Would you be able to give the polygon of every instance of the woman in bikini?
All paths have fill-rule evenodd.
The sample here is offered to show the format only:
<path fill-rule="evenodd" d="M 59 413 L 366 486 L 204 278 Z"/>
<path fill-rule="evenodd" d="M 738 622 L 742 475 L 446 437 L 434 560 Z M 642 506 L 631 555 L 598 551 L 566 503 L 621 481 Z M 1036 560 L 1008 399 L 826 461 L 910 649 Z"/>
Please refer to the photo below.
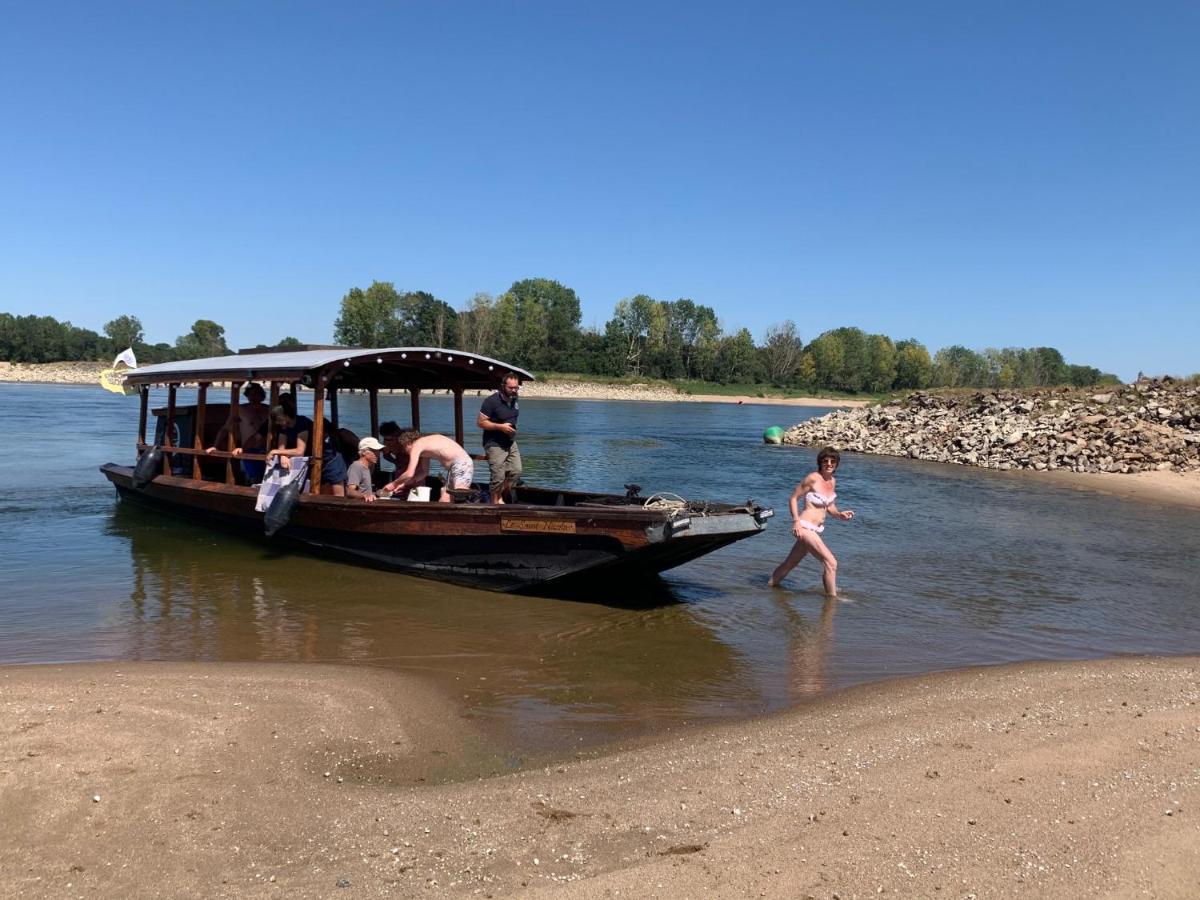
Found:
<path fill-rule="evenodd" d="M 836 496 L 834 475 L 840 460 L 838 452 L 829 446 L 820 451 L 817 458 L 817 470 L 806 476 L 793 492 L 789 502 L 796 542 L 786 558 L 774 571 L 768 580 L 768 585 L 775 586 L 808 554 L 816 556 L 823 564 L 823 581 L 826 594 L 832 597 L 837 595 L 836 582 L 837 560 L 829 550 L 821 537 L 827 515 L 844 520 L 852 519 L 855 515 L 851 510 L 840 511 L 835 507 Z M 798 508 L 802 501 L 803 509 Z"/>

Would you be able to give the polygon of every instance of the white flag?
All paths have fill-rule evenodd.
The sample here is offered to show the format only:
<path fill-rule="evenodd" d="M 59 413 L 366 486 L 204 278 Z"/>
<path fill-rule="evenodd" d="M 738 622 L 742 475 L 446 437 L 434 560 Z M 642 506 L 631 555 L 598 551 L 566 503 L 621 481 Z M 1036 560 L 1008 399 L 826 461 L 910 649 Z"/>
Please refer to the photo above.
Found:
<path fill-rule="evenodd" d="M 123 363 L 130 368 L 137 368 L 137 361 L 132 348 L 128 348 L 118 355 L 113 362 L 114 369 L 118 363 Z"/>

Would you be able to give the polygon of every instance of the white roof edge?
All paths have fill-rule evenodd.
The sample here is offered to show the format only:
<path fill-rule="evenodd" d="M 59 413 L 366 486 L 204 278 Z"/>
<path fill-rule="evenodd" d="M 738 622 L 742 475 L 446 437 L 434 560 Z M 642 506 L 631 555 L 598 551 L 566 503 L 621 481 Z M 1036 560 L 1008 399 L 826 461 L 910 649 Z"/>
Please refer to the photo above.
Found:
<path fill-rule="evenodd" d="M 252 372 L 268 373 L 277 370 L 314 370 L 340 362 L 366 361 L 373 355 L 388 354 L 444 354 L 448 363 L 458 356 L 467 359 L 472 359 L 515 372 L 524 380 L 537 380 L 531 373 L 504 361 L 461 350 L 435 347 L 392 347 L 388 348 L 348 348 L 337 350 L 315 350 L 244 354 L 175 361 L 144 366 L 129 371 L 127 375 L 140 381 L 146 376 L 186 375 L 190 373 L 209 373 L 248 374 Z"/>

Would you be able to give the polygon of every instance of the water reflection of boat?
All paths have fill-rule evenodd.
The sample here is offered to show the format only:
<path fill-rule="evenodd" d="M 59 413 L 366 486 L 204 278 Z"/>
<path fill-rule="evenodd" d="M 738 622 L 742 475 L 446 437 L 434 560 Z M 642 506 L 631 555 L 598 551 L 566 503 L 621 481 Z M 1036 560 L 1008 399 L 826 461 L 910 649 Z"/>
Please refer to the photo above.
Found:
<path fill-rule="evenodd" d="M 692 604 L 675 602 L 638 612 L 590 603 L 560 603 L 540 597 L 509 597 L 499 604 L 493 594 L 456 588 L 449 603 L 445 586 L 434 581 L 399 577 L 407 602 L 398 605 L 379 595 L 377 574 L 365 568 L 331 565 L 314 557 L 270 557 L 253 544 L 227 540 L 196 526 L 143 514 L 122 503 L 108 520 L 108 533 L 128 546 L 131 569 L 129 596 L 109 624 L 114 643 L 106 655 L 131 659 L 311 662 L 372 665 L 420 675 L 463 704 L 460 713 L 487 727 L 505 747 L 578 747 L 656 729 L 664 724 L 753 712 L 759 707 L 754 680 L 744 660 L 720 638 Z M 215 551 L 223 554 L 221 567 L 211 565 Z"/>
<path fill-rule="evenodd" d="M 364 564 L 487 589 L 523 592 L 561 592 L 603 580 L 640 578 L 673 568 L 726 545 L 761 532 L 772 511 L 752 504 L 734 505 L 710 501 L 656 502 L 631 489 L 624 496 L 522 485 L 514 503 L 499 505 L 478 502 L 480 490 L 453 492 L 455 503 L 373 502 L 311 493 L 302 494 L 286 526 L 273 538 L 280 543 Z M 314 446 L 322 446 L 327 413 L 339 433 L 337 392 L 362 389 L 370 395 L 371 433 L 378 433 L 380 390 L 409 392 L 412 428 L 420 429 L 420 392 L 440 388 L 453 393 L 456 441 L 463 444 L 463 395 L 466 390 L 494 388 L 507 370 L 529 380 L 530 374 L 487 357 L 437 348 L 396 348 L 384 350 L 319 350 L 243 355 L 162 364 L 135 370 L 126 379 L 141 395 L 138 453 L 162 453 L 161 471 L 142 472 L 153 480 L 135 477 L 135 467 L 109 463 L 100 468 L 124 500 L 225 529 L 263 536 L 262 515 L 254 511 L 256 489 L 235 483 L 232 437 L 228 449 L 208 456 L 203 449 L 237 404 L 240 387 L 251 379 L 268 383 L 273 404 L 283 387 L 311 389 Z M 169 393 L 151 444 L 146 441 L 151 385 L 165 385 Z M 207 390 L 215 382 L 230 383 L 229 404 L 207 404 Z M 175 403 L 178 387 L 197 384 L 197 404 L 185 406 Z M 312 458 L 312 483 L 319 486 L 321 460 Z M 263 459 L 248 453 L 242 459 Z"/>

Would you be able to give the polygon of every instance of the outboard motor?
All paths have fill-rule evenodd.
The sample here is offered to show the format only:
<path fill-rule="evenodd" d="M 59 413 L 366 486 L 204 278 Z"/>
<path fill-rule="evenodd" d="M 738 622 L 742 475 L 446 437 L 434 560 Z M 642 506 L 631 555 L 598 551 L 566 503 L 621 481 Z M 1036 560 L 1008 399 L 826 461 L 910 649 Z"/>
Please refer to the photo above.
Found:
<path fill-rule="evenodd" d="M 139 490 L 143 489 L 158 476 L 162 473 L 163 465 L 163 453 L 160 447 L 154 446 L 144 451 L 134 466 L 132 478 L 134 487 Z"/>
<path fill-rule="evenodd" d="M 298 478 L 280 489 L 272 499 L 264 515 L 264 525 L 266 537 L 271 537 L 282 528 L 286 526 L 300 497 L 303 478 Z"/>

